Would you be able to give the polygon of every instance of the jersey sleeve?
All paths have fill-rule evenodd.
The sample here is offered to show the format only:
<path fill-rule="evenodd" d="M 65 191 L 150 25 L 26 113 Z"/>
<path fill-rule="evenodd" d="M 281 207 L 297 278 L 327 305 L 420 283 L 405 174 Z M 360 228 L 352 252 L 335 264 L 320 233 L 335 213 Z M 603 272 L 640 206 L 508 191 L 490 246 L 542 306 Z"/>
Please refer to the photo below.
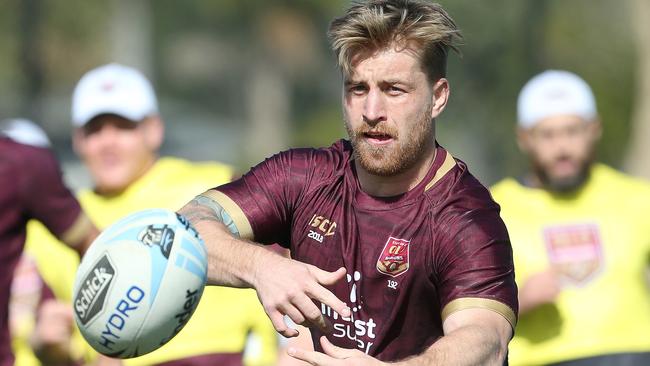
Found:
<path fill-rule="evenodd" d="M 484 308 L 497 312 L 506 318 L 514 328 L 516 324 L 518 308 L 517 289 L 515 282 L 512 251 L 506 228 L 499 216 L 497 205 L 493 202 L 484 206 L 459 210 L 442 222 L 439 228 L 442 233 L 435 245 L 433 262 L 435 279 L 438 284 L 442 309 L 443 320 L 454 312 L 468 308 Z"/>
<path fill-rule="evenodd" d="M 284 247 L 289 247 L 290 235 L 293 209 L 298 203 L 303 191 L 309 180 L 310 155 L 307 151 L 289 150 L 265 160 L 239 179 L 219 187 L 209 192 L 210 196 L 224 208 L 236 226 L 241 237 L 254 240 L 266 244 L 278 243 Z"/>
<path fill-rule="evenodd" d="M 76 244 L 81 240 L 91 224 L 82 211 L 79 203 L 64 183 L 59 165 L 54 155 L 50 150 L 42 148 L 33 148 L 23 155 L 26 174 L 22 176 L 19 193 L 29 217 L 41 221 L 56 237 L 69 244 Z"/>

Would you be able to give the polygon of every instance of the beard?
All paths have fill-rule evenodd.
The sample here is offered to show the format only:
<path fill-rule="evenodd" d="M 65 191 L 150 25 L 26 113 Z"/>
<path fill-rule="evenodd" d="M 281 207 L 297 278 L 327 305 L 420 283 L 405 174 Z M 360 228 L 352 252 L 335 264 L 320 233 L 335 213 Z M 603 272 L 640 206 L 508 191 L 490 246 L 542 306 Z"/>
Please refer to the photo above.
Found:
<path fill-rule="evenodd" d="M 426 108 L 411 129 L 401 136 L 396 128 L 387 125 L 383 121 L 373 125 L 366 123 L 353 131 L 346 115 L 345 126 L 353 147 L 354 158 L 364 170 L 373 175 L 386 177 L 400 174 L 411 168 L 424 157 L 433 145 L 434 141 L 434 135 L 433 122 L 431 118 L 431 108 Z M 390 144 L 378 146 L 367 142 L 365 137 L 368 132 L 390 136 L 393 140 Z"/>
<path fill-rule="evenodd" d="M 567 194 L 577 191 L 588 180 L 593 160 L 591 153 L 587 158 L 579 162 L 579 167 L 575 174 L 564 177 L 555 177 L 550 174 L 547 168 L 538 162 L 533 161 L 533 168 L 542 185 L 549 191 L 561 194 Z"/>

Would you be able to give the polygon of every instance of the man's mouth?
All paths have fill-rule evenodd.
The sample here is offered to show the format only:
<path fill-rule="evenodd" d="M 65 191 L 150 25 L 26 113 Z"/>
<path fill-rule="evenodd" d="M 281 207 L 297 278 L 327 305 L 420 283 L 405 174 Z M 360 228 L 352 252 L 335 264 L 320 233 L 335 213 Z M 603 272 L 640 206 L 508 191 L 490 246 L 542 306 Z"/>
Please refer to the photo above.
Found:
<path fill-rule="evenodd" d="M 554 172 L 554 175 L 561 176 L 570 176 L 575 174 L 578 169 L 576 162 L 572 159 L 563 157 L 558 159 L 553 162 L 552 168 Z"/>
<path fill-rule="evenodd" d="M 381 132 L 369 131 L 362 134 L 364 138 L 365 139 L 369 142 L 373 144 L 383 145 L 386 144 L 390 143 L 393 139 L 393 138 L 390 134 Z"/>
<path fill-rule="evenodd" d="M 122 161 L 121 157 L 117 154 L 111 153 L 104 153 L 106 154 L 102 154 L 99 160 L 102 165 L 106 167 L 111 167 L 119 165 L 123 162 Z"/>

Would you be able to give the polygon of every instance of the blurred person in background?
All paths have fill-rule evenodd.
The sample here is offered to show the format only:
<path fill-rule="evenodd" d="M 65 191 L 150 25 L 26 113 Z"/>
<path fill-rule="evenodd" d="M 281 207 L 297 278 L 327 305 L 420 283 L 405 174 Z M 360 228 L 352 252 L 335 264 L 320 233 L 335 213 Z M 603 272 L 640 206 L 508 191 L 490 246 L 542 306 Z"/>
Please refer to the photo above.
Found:
<path fill-rule="evenodd" d="M 118 64 L 108 64 L 90 71 L 83 76 L 75 88 L 72 103 L 73 141 L 74 149 L 88 170 L 94 183 L 94 189 L 81 191 L 78 195 L 81 205 L 101 229 L 134 211 L 149 208 L 177 209 L 197 194 L 211 187 L 230 181 L 234 173 L 231 167 L 217 162 L 195 163 L 172 157 L 159 157 L 158 152 L 164 139 L 164 124 L 158 112 L 157 101 L 152 85 L 138 70 Z M 123 362 L 128 365 L 243 365 L 246 350 L 245 364 L 252 366 L 274 364 L 276 356 L 277 337 L 254 292 L 250 290 L 211 287 L 206 290 L 196 311 L 184 329 L 166 345 L 155 352 Z M 59 248 L 59 252 L 46 251 L 44 247 L 50 242 L 35 228 L 30 228 L 28 248 L 34 255 L 56 294 L 69 304 L 75 270 L 78 263 Z M 53 263 L 67 262 L 69 270 L 65 274 L 53 267 Z M 60 321 L 61 317 L 44 315 L 41 329 L 47 329 L 47 320 Z M 254 344 L 257 350 L 246 349 L 247 344 Z M 251 333 L 256 342 L 248 342 Z M 67 338 L 52 342 L 70 342 Z"/>
<path fill-rule="evenodd" d="M 14 364 L 14 352 L 18 364 L 37 362 L 29 351 L 32 346 L 42 358 L 64 365 L 69 361 L 64 351 L 38 343 L 29 344 L 35 318 L 35 313 L 53 297 L 51 291 L 43 282 L 30 256 L 22 255 L 25 243 L 27 222 L 31 219 L 38 220 L 56 237 L 68 247 L 75 257 L 81 256 L 99 232 L 84 213 L 76 199 L 64 184 L 59 165 L 54 155 L 49 149 L 50 143 L 44 132 L 33 122 L 23 119 L 13 119 L 0 122 L 0 211 L 0 366 L 10 366 Z M 62 353 L 65 358 L 58 358 Z"/>
<path fill-rule="evenodd" d="M 650 365 L 650 292 L 644 279 L 650 252 L 650 222 L 647 211 L 650 206 L 650 184 L 623 174 L 594 160 L 594 150 L 601 136 L 601 129 L 594 96 L 588 84 L 575 74 L 566 71 L 548 70 L 534 77 L 521 90 L 518 100 L 518 123 L 517 136 L 519 147 L 530 159 L 530 172 L 520 179 L 507 178 L 492 187 L 493 198 L 502 206 L 502 216 L 508 228 L 512 243 L 519 287 L 520 317 L 510 349 L 511 365 Z"/>

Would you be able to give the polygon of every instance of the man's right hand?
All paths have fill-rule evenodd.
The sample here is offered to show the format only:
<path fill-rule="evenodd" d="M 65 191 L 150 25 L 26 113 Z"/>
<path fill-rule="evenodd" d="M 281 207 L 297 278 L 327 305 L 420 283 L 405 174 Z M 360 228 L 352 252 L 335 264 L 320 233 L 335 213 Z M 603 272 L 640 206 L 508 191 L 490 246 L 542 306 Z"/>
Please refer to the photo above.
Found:
<path fill-rule="evenodd" d="M 253 285 L 266 312 L 278 332 L 286 337 L 295 337 L 300 333 L 296 330 L 287 326 L 284 321 L 284 315 L 289 316 L 295 323 L 308 327 L 316 327 L 326 333 L 331 331 L 331 325 L 321 312 L 320 308 L 312 300 L 316 300 L 330 307 L 345 318 L 351 315 L 349 307 L 324 286 L 332 285 L 346 276 L 345 268 L 340 268 L 334 272 L 328 272 L 311 265 L 270 253 L 262 257 L 263 264 L 257 264 Z"/>
<path fill-rule="evenodd" d="M 73 331 L 74 323 L 71 306 L 55 299 L 44 300 L 39 309 L 34 330 L 30 339 L 30 344 L 33 349 L 35 354 L 44 365 L 57 364 L 69 364 L 73 363 L 70 351 L 70 339 Z"/>
<path fill-rule="evenodd" d="M 298 331 L 287 326 L 284 322 L 284 315 L 289 316 L 295 323 L 311 327 L 317 327 L 326 333 L 330 331 L 330 325 L 314 302 L 316 300 L 328 306 L 343 317 L 352 316 L 348 306 L 325 287 L 343 279 L 346 274 L 344 267 L 334 272 L 328 272 L 307 264 L 281 256 L 253 243 L 240 239 L 239 230 L 232 223 L 230 217 L 217 202 L 206 196 L 199 196 L 179 210 L 193 225 L 203 239 L 208 253 L 208 284 L 236 287 L 253 287 L 257 292 L 258 297 L 277 331 L 285 337 L 294 337 L 298 335 Z M 228 227 L 224 222 L 229 222 Z"/>
<path fill-rule="evenodd" d="M 525 281 L 520 289 L 519 294 L 520 309 L 519 310 L 520 314 L 522 314 L 544 304 L 553 303 L 561 292 L 561 285 L 559 277 L 554 269 L 549 269 L 544 271 L 534 274 Z"/>

